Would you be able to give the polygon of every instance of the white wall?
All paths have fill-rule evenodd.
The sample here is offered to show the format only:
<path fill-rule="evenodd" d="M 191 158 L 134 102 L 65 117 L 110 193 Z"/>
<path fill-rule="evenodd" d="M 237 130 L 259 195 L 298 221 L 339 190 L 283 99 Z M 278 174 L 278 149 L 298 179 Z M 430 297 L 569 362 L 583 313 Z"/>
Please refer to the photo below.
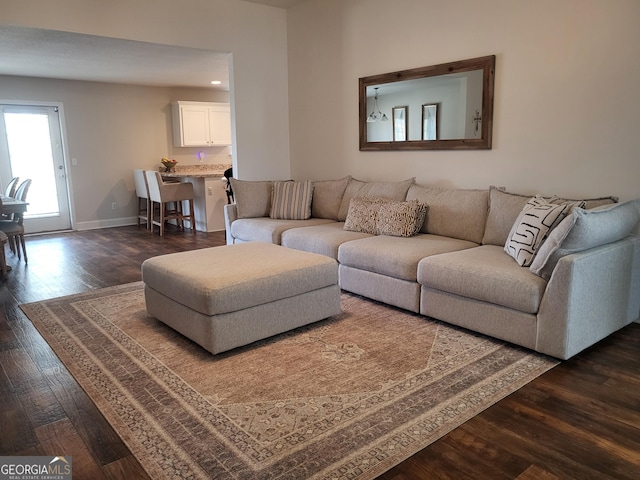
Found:
<path fill-rule="evenodd" d="M 498 0 L 485 1 L 469 0 L 355 0 L 311 0 L 288 11 L 291 160 L 293 178 L 333 179 L 349 174 L 362 179 L 399 179 L 415 176 L 418 182 L 467 188 L 485 188 L 491 185 L 504 185 L 511 191 L 562 195 L 576 197 L 616 194 L 623 199 L 640 196 L 640 119 L 639 2 L 635 0 L 548 0 L 528 1 Z M 359 152 L 358 148 L 358 78 L 366 76 L 492 54 L 497 55 L 492 151 Z"/>

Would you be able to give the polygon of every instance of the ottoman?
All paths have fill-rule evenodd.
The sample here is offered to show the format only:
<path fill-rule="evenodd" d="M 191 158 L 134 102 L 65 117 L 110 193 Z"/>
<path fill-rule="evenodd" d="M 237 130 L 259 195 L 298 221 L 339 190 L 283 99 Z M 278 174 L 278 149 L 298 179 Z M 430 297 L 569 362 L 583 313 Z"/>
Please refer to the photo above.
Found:
<path fill-rule="evenodd" d="M 251 343 L 340 313 L 340 289 L 338 285 L 338 266 L 336 260 L 322 255 L 291 249 L 268 243 L 251 242 L 157 256 L 146 260 L 142 265 L 142 276 L 147 312 L 214 354 Z"/>

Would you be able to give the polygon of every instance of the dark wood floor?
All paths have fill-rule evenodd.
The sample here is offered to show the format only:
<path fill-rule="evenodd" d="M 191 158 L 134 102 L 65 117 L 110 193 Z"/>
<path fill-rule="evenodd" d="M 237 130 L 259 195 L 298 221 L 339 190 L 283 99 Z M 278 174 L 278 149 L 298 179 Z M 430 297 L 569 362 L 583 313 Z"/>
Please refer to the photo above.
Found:
<path fill-rule="evenodd" d="M 8 260 L 13 269 L 7 280 L 0 283 L 0 455 L 73 455 L 74 479 L 144 479 L 148 477 L 118 437 L 18 307 L 19 304 L 140 280 L 140 266 L 143 260 L 154 255 L 224 244 L 224 233 L 170 232 L 162 239 L 134 226 L 32 237 L 27 239 L 28 267 L 8 253 Z M 640 324 L 632 324 L 597 345 L 556 367 L 380 477 L 386 480 L 425 479 L 640 479 Z"/>

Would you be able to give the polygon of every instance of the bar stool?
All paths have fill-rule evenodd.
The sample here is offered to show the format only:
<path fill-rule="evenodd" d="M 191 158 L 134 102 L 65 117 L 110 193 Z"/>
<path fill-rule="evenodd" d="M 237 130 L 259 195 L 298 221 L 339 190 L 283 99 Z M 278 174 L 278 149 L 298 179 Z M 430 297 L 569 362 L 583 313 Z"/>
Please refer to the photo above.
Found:
<path fill-rule="evenodd" d="M 160 236 L 164 236 L 164 225 L 167 220 L 176 220 L 180 229 L 184 229 L 184 220 L 188 220 L 194 234 L 196 230 L 194 204 L 194 192 L 192 183 L 168 183 L 163 181 L 160 173 L 156 171 L 145 171 L 149 193 L 151 212 L 151 228 L 153 232 L 153 225 L 158 225 L 160 230 Z M 185 214 L 182 207 L 182 201 L 189 201 L 189 213 Z M 159 204 L 159 216 L 157 221 L 154 214 L 154 204 Z M 167 208 L 170 203 L 174 204 L 173 208 Z"/>

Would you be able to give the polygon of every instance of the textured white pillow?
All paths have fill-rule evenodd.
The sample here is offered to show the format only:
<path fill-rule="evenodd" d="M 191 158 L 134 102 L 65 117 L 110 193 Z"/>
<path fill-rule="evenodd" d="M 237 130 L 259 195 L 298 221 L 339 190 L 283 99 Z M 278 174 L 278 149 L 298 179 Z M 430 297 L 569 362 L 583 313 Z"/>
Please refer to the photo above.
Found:
<path fill-rule="evenodd" d="M 270 217 L 274 219 L 303 220 L 310 218 L 311 214 L 311 206 L 313 190 L 313 185 L 311 181 L 297 182 L 285 181 L 283 182 L 273 182 L 271 201 Z"/>
<path fill-rule="evenodd" d="M 424 222 L 427 211 L 427 205 L 416 200 L 400 202 L 388 201 L 381 204 L 378 210 L 376 220 L 376 234 L 381 235 L 404 237 L 413 236 L 420 232 Z"/>
<path fill-rule="evenodd" d="M 505 252 L 515 259 L 520 266 L 530 266 L 538 249 L 550 231 L 564 218 L 565 214 L 573 206 L 566 204 L 553 204 L 540 197 L 532 197 L 527 203 L 514 223 L 504 247 Z"/>
<path fill-rule="evenodd" d="M 380 206 L 385 200 L 375 197 L 361 197 L 351 199 L 349 206 L 347 215 L 343 229 L 348 231 L 352 231 L 372 234 L 376 234 L 377 230 L 376 225 L 378 211 Z"/>

